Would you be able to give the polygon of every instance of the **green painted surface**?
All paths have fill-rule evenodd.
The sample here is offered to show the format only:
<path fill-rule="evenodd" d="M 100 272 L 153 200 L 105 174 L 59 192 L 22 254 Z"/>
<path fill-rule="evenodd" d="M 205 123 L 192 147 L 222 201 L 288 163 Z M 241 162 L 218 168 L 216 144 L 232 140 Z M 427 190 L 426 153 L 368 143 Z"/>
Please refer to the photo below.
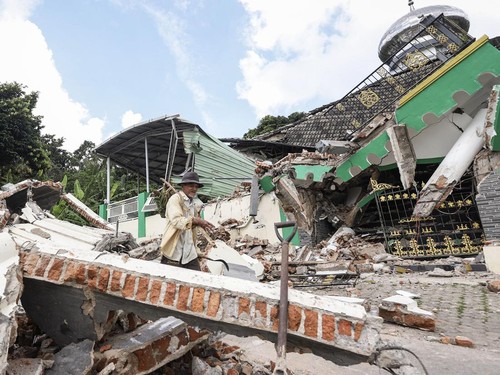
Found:
<path fill-rule="evenodd" d="M 385 156 L 389 153 L 385 147 L 385 143 L 389 142 L 389 137 L 386 132 L 384 132 L 373 140 L 363 148 L 359 150 L 347 160 L 338 167 L 335 172 L 335 176 L 341 179 L 345 182 L 348 181 L 352 177 L 349 171 L 351 167 L 357 166 L 363 170 L 371 166 L 370 162 L 367 159 L 370 154 L 374 154 L 380 158 Z"/>
<path fill-rule="evenodd" d="M 259 184 L 262 189 L 267 193 L 268 193 L 274 190 L 275 188 L 275 186 L 272 181 L 272 177 L 270 176 L 264 176 L 263 178 L 259 180 Z"/>
<path fill-rule="evenodd" d="M 300 246 L 300 240 L 298 232 L 298 230 L 290 242 L 290 244 L 292 244 L 296 246 Z M 293 229 L 292 227 L 288 228 L 284 228 L 280 231 L 282 231 L 282 237 L 285 239 L 292 233 Z M 288 220 L 283 210 L 280 207 L 280 218 L 281 222 L 285 222 L 288 221 Z"/>
<path fill-rule="evenodd" d="M 321 182 L 325 173 L 332 171 L 332 166 L 314 165 L 297 165 L 293 167 L 295 174 L 295 179 L 306 180 L 311 173 L 313 177 L 313 181 L 317 182 Z"/>
<path fill-rule="evenodd" d="M 493 47 L 490 43 L 486 43 L 431 84 L 406 103 L 396 110 L 396 122 L 420 131 L 427 126 L 422 119 L 426 113 L 434 113 L 438 118 L 458 105 L 453 98 L 454 94 L 460 91 L 465 91 L 471 96 L 483 87 L 477 79 L 484 73 L 490 73 L 496 76 L 500 75 L 500 51 Z M 362 171 L 371 166 L 367 159 L 368 155 L 374 154 L 380 157 L 385 157 L 388 153 L 384 146 L 390 139 L 385 132 L 358 151 L 336 169 L 335 173 L 336 177 L 341 179 L 345 182 L 351 179 L 350 169 L 358 166 Z M 417 160 L 418 164 L 440 163 L 441 159 L 428 159 L 427 161 Z M 500 149 L 500 137 L 494 137 L 492 146 Z"/>
<path fill-rule="evenodd" d="M 107 220 L 107 206 L 106 204 L 102 204 L 100 205 L 99 206 L 99 215 L 102 219 Z"/>
<path fill-rule="evenodd" d="M 146 235 L 146 213 L 142 212 L 142 210 L 149 195 L 147 192 L 143 192 L 138 195 L 138 237 L 145 237 Z"/>
<path fill-rule="evenodd" d="M 408 102 L 396 110 L 396 123 L 404 124 L 419 131 L 427 126 L 424 122 L 422 118 L 426 113 L 434 113 L 438 118 L 458 105 L 453 98 L 453 94 L 460 91 L 465 91 L 471 96 L 483 87 L 478 80 L 479 76 L 484 73 L 491 73 L 495 75 L 500 75 L 500 51 L 493 47 L 490 43 L 486 43 L 419 93 Z"/>

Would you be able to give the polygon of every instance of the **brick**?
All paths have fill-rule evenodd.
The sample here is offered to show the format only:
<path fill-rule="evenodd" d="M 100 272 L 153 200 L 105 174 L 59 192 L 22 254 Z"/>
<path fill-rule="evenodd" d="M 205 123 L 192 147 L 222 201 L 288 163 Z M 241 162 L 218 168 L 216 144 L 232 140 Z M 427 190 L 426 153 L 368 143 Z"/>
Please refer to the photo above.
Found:
<path fill-rule="evenodd" d="M 66 269 L 64 273 L 63 280 L 63 282 L 72 282 L 76 279 L 76 275 L 77 265 L 76 263 L 70 260 L 71 261 L 66 261 Z"/>
<path fill-rule="evenodd" d="M 156 367 L 156 363 L 155 359 L 151 345 L 147 345 L 145 348 L 136 350 L 133 354 L 137 359 L 137 368 L 138 372 L 143 373 L 149 373 L 148 369 L 149 370 Z"/>
<path fill-rule="evenodd" d="M 309 310 L 305 310 L 304 332 L 305 335 L 309 337 L 317 337 L 318 335 L 318 313 L 317 311 Z"/>
<path fill-rule="evenodd" d="M 87 270 L 87 285 L 91 288 L 96 290 L 98 278 L 98 270 L 97 266 L 90 264 Z"/>
<path fill-rule="evenodd" d="M 75 278 L 75 282 L 80 285 L 85 285 L 87 284 L 86 271 L 86 264 L 82 263 L 81 263 L 77 265 L 77 266 Z"/>
<path fill-rule="evenodd" d="M 36 267 L 34 272 L 35 274 L 35 276 L 43 277 L 50 261 L 51 259 L 50 257 L 46 256 L 42 256 Z"/>
<path fill-rule="evenodd" d="M 221 300 L 221 295 L 220 293 L 215 291 L 211 291 L 210 293 L 207 310 L 207 316 L 211 317 L 215 317 L 217 314 Z"/>
<path fill-rule="evenodd" d="M 176 292 L 176 285 L 173 283 L 167 283 L 167 287 L 164 298 L 163 304 L 167 306 L 173 306 L 175 300 Z"/>
<path fill-rule="evenodd" d="M 250 299 L 245 297 L 241 297 L 239 298 L 238 313 L 238 318 L 241 314 L 245 313 L 248 318 L 250 314 Z"/>
<path fill-rule="evenodd" d="M 59 281 L 60 277 L 61 277 L 64 264 L 64 260 L 59 258 L 54 258 L 54 260 L 52 264 L 48 273 L 48 279 L 52 280 L 53 281 Z"/>
<path fill-rule="evenodd" d="M 302 309 L 299 307 L 295 305 L 289 305 L 288 314 L 288 329 L 293 331 L 297 331 L 299 329 L 302 318 Z"/>
<path fill-rule="evenodd" d="M 156 361 L 159 361 L 172 353 L 169 350 L 169 349 L 171 338 L 170 336 L 166 336 L 157 341 L 153 342 L 152 347 L 154 356 Z"/>
<path fill-rule="evenodd" d="M 137 292 L 135 299 L 142 302 L 146 301 L 147 296 L 149 288 L 149 284 L 150 280 L 148 277 L 141 277 L 140 276 L 138 285 Z"/>
<path fill-rule="evenodd" d="M 258 318 L 260 314 L 260 317 L 266 319 L 267 317 L 267 303 L 262 301 L 256 301 L 255 306 L 256 317 Z"/>
<path fill-rule="evenodd" d="M 161 281 L 157 280 L 153 280 L 152 283 L 150 290 L 150 303 L 154 305 L 156 305 L 158 303 L 161 291 L 162 283 Z"/>
<path fill-rule="evenodd" d="M 468 338 L 464 336 L 456 336 L 455 339 L 455 344 L 459 346 L 472 348 L 474 347 L 474 343 Z"/>
<path fill-rule="evenodd" d="M 338 324 L 338 331 L 340 335 L 347 336 L 351 336 L 352 334 L 352 324 L 350 321 L 343 319 L 339 319 Z"/>
<path fill-rule="evenodd" d="M 417 314 L 407 311 L 403 305 L 394 305 L 389 307 L 385 306 L 379 306 L 379 316 L 383 318 L 384 320 L 405 326 L 412 327 L 428 331 L 435 331 L 435 327 L 436 321 L 433 316 Z"/>
<path fill-rule="evenodd" d="M 279 323 L 279 310 L 278 306 L 275 305 L 271 307 L 270 315 L 271 329 L 274 331 L 278 331 Z"/>
<path fill-rule="evenodd" d="M 177 309 L 181 311 L 185 311 L 187 310 L 188 302 L 189 297 L 191 288 L 189 286 L 185 285 L 181 285 L 179 288 L 179 292 L 178 296 L 177 305 L 176 304 Z"/>
<path fill-rule="evenodd" d="M 333 341 L 335 337 L 335 318 L 333 315 L 323 314 L 322 319 L 322 339 L 328 341 Z"/>
<path fill-rule="evenodd" d="M 110 270 L 107 268 L 100 268 L 99 273 L 99 277 L 97 287 L 98 290 L 102 292 L 106 292 L 107 291 L 110 274 Z"/>
<path fill-rule="evenodd" d="M 175 336 L 179 339 L 179 342 L 177 348 L 179 348 L 183 346 L 186 346 L 189 342 L 189 338 L 187 332 L 184 330 Z"/>
<path fill-rule="evenodd" d="M 191 305 L 191 310 L 194 312 L 202 313 L 204 310 L 204 303 L 205 289 L 203 288 L 194 288 L 193 293 Z"/>
<path fill-rule="evenodd" d="M 130 298 L 134 297 L 135 290 L 135 286 L 137 277 L 134 276 L 130 274 L 125 275 L 125 279 L 122 291 L 122 296 L 126 298 Z"/>
<path fill-rule="evenodd" d="M 33 276 L 36 265 L 40 257 L 39 255 L 32 253 L 26 256 L 25 261 L 23 265 L 23 269 L 26 274 L 30 276 Z"/>
<path fill-rule="evenodd" d="M 359 341 L 360 338 L 365 324 L 358 322 L 356 323 L 355 324 L 354 335 L 354 339 L 356 342 Z"/>
<path fill-rule="evenodd" d="M 113 270 L 111 278 L 110 292 L 117 292 L 121 290 L 121 284 L 122 272 L 117 270 Z"/>

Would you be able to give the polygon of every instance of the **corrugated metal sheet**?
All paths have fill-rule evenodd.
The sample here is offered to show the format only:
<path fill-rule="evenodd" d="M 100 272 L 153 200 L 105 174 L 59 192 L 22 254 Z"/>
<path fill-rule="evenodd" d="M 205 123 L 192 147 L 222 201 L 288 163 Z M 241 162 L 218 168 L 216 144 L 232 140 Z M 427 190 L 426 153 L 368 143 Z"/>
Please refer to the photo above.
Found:
<path fill-rule="evenodd" d="M 245 180 L 251 180 L 255 167 L 255 163 L 242 154 L 234 150 L 214 137 L 196 130 L 190 131 L 184 131 L 183 135 L 184 139 L 184 145 L 186 153 L 195 153 L 195 171 L 201 176 L 201 182 L 206 185 L 199 192 L 200 194 L 214 197 L 231 195 L 234 191 L 235 187 Z M 177 183 L 181 180 L 178 178 L 173 181 Z"/>

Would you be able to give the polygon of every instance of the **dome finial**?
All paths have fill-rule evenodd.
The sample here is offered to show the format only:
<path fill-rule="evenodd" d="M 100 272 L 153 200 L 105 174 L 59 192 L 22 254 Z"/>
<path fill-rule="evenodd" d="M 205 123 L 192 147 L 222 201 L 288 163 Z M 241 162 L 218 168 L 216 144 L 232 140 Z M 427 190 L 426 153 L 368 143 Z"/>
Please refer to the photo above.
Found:
<path fill-rule="evenodd" d="M 408 3 L 409 8 L 410 6 L 410 11 L 414 11 L 415 10 L 414 6 L 414 2 L 413 0 L 409 0 Z"/>

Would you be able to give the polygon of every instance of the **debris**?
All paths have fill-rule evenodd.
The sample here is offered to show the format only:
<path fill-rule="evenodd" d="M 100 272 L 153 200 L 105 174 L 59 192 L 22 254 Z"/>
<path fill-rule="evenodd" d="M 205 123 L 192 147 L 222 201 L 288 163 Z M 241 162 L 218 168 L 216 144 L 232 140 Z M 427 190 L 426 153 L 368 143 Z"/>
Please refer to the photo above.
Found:
<path fill-rule="evenodd" d="M 455 340 L 456 345 L 464 347 L 472 348 L 474 347 L 474 343 L 468 338 L 464 336 L 457 336 L 456 335 Z"/>
<path fill-rule="evenodd" d="M 451 277 L 453 276 L 453 272 L 451 271 L 447 271 L 442 268 L 438 267 L 435 267 L 432 271 L 428 273 L 428 276 L 435 277 Z"/>
<path fill-rule="evenodd" d="M 495 293 L 500 293 L 500 280 L 496 279 L 498 280 L 489 280 L 487 283 L 487 289 L 492 292 Z"/>
<path fill-rule="evenodd" d="M 384 320 L 406 326 L 429 331 L 435 331 L 436 321 L 433 313 L 422 309 L 418 307 L 416 301 L 409 297 L 400 295 L 396 295 L 394 296 L 383 299 L 379 307 L 379 316 L 383 318 Z"/>
<path fill-rule="evenodd" d="M 91 374 L 91 371 L 94 364 L 94 357 L 93 352 L 94 346 L 94 342 L 88 339 L 77 343 L 72 343 L 64 347 L 54 355 L 54 365 L 44 373 L 47 375 L 87 375 Z"/>

